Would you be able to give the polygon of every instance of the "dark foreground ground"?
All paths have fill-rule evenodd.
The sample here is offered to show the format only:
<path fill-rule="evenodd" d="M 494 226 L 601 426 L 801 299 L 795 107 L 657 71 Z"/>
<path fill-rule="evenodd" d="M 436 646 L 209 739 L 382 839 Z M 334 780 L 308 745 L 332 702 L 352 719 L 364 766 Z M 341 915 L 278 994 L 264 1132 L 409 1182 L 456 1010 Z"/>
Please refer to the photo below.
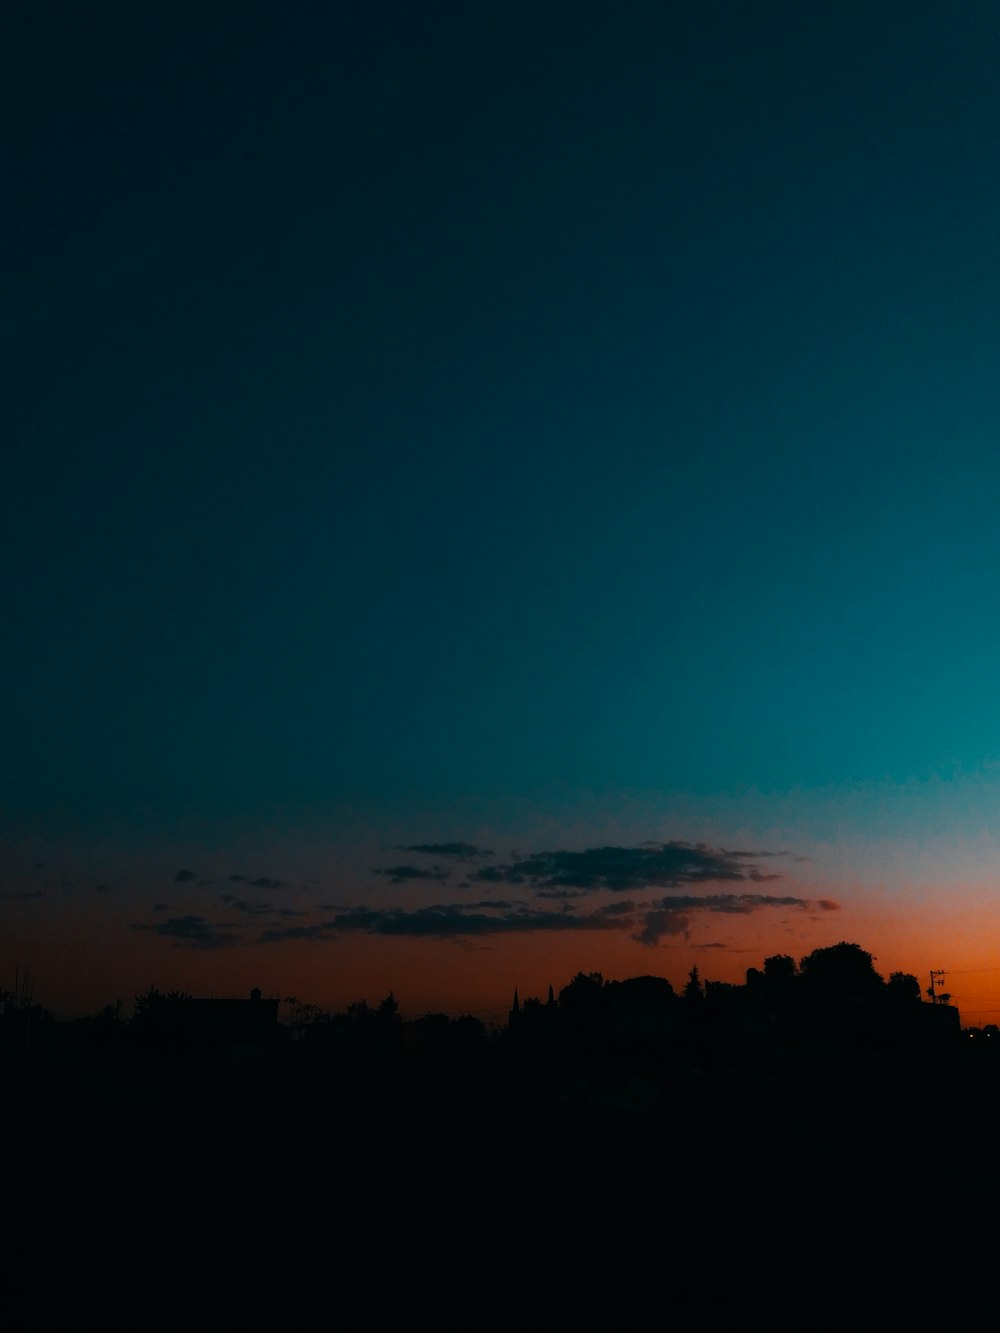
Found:
<path fill-rule="evenodd" d="M 526 1067 L 441 1073 L 265 1067 L 90 1076 L 71 1087 L 8 1085 L 3 1104 L 3 1308 L 6 1327 L 171 1329 L 452 1327 L 705 1325 L 797 1328 L 896 1325 L 972 1295 L 992 1305 L 996 1282 L 1000 1064 L 953 1055 L 929 1061 L 844 1060 L 755 1068 L 590 1071 Z"/>

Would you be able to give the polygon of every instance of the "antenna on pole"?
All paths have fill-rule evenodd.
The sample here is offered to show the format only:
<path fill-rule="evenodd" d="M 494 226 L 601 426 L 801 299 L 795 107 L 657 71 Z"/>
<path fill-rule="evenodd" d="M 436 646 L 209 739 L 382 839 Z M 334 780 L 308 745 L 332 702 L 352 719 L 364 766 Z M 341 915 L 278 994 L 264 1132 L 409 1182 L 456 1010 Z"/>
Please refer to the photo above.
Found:
<path fill-rule="evenodd" d="M 930 985 L 928 992 L 932 1003 L 941 1003 L 947 1001 L 937 992 L 938 978 L 943 979 L 945 975 L 945 970 L 930 970 Z"/>

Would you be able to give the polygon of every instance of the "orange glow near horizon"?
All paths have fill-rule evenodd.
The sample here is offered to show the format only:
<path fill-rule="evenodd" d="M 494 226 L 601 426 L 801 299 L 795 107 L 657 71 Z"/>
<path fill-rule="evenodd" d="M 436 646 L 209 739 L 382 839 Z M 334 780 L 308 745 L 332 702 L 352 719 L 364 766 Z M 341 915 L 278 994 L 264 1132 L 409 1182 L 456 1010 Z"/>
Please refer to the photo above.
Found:
<path fill-rule="evenodd" d="M 688 937 L 666 937 L 655 948 L 637 944 L 626 931 L 553 932 L 500 935 L 468 940 L 418 939 L 355 934 L 334 940 L 218 948 L 185 948 L 129 925 L 134 914 L 124 902 L 100 907 L 68 901 L 57 916 L 31 908 L 18 914 L 17 929 L 7 933 L 4 987 L 12 985 L 14 969 L 31 974 L 35 999 L 62 1018 L 90 1013 L 119 998 L 128 1012 L 134 997 L 152 986 L 204 995 L 244 995 L 257 985 L 267 994 L 298 998 L 333 1013 L 359 998 L 375 1003 L 391 991 L 407 1018 L 429 1012 L 472 1013 L 489 1022 L 505 1015 L 516 986 L 521 997 L 546 996 L 550 983 L 556 993 L 579 972 L 600 972 L 608 980 L 648 974 L 665 977 L 679 990 L 695 965 L 702 979 L 742 984 L 748 968 L 779 952 L 799 960 L 813 949 L 848 940 L 872 953 L 876 970 L 884 977 L 897 970 L 914 974 L 926 995 L 931 968 L 945 972 L 940 989 L 950 994 L 965 1027 L 1000 1021 L 1000 965 L 988 941 L 1000 937 L 1000 908 L 974 901 L 959 913 L 952 897 L 946 909 L 888 915 L 847 903 L 839 913 L 721 916 L 700 920 Z"/>

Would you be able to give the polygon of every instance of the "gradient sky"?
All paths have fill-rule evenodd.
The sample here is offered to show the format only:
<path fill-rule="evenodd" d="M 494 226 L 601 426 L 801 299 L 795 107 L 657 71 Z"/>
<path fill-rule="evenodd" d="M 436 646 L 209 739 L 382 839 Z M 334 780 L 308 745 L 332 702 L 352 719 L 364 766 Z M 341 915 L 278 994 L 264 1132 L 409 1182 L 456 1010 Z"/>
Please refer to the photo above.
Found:
<path fill-rule="evenodd" d="M 19 0 L 0 15 L 4 394 L 0 987 L 29 968 L 38 998 L 66 1017 L 149 988 L 294 995 L 331 1008 L 394 991 L 407 1017 L 433 1009 L 489 1014 L 583 971 L 739 980 L 765 957 L 851 940 L 875 954 L 878 971 L 943 969 L 965 1023 L 1000 1019 L 1000 11 L 990 2 L 678 3 L 111 3 Z"/>

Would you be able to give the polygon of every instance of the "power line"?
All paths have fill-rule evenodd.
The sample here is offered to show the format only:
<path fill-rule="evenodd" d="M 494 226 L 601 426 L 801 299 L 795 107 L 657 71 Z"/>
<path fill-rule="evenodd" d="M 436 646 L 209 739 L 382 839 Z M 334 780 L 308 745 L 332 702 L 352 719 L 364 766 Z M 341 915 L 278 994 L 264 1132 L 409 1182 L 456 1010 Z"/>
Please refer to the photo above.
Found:
<path fill-rule="evenodd" d="M 993 967 L 989 967 L 973 969 L 946 969 L 942 970 L 942 975 L 945 971 L 949 975 L 971 975 L 980 973 L 995 972 L 1000 971 L 1000 965 Z"/>

